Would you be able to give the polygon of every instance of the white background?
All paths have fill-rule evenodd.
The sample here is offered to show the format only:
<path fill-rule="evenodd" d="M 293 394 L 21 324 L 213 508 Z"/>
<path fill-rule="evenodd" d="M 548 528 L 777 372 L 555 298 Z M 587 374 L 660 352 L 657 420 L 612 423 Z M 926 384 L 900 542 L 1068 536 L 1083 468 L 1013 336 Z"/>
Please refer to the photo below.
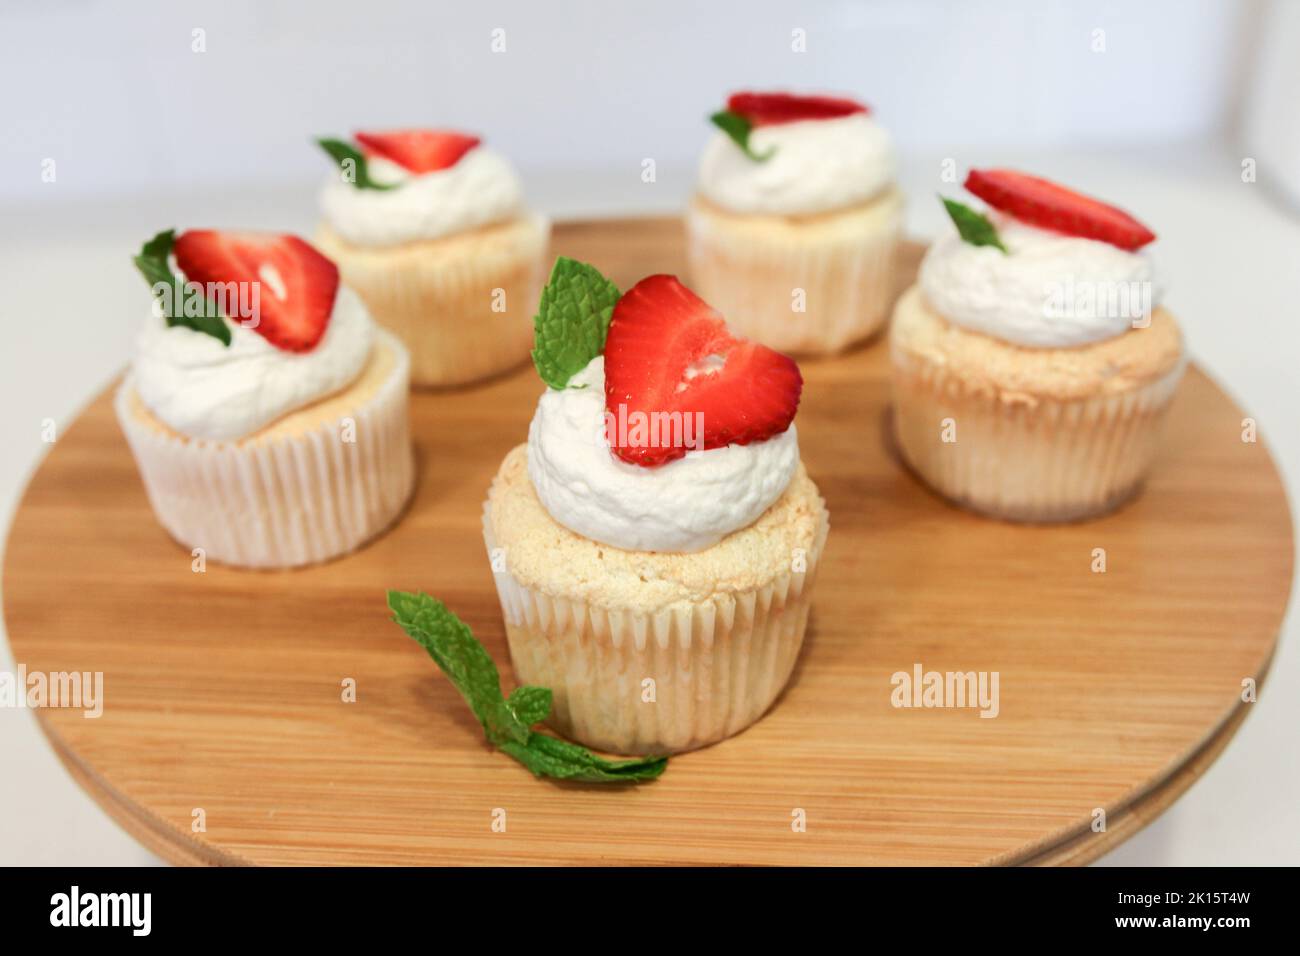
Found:
<path fill-rule="evenodd" d="M 44 451 L 39 423 L 49 417 L 62 425 L 125 364 L 148 297 L 127 260 L 142 239 L 160 227 L 202 225 L 311 230 L 316 189 L 327 168 L 311 137 L 403 125 L 441 125 L 479 132 L 519 164 L 534 204 L 558 217 L 677 210 L 690 192 L 693 162 L 708 131 L 703 119 L 731 89 L 749 86 L 841 91 L 866 99 L 900 142 L 911 232 L 930 236 L 943 226 L 936 201 L 941 163 L 1017 166 L 1046 174 L 1129 207 L 1162 235 L 1154 251 L 1195 355 L 1257 420 L 1297 499 L 1300 454 L 1295 367 L 1300 339 L 1300 217 L 1281 197 L 1300 180 L 1296 90 L 1279 71 L 1300 60 L 1300 3 L 1163 0 L 1120 2 L 640 3 L 513 2 L 472 4 L 341 2 L 108 3 L 103 0 L 10 0 L 0 11 L 0 398 L 0 519 L 6 527 L 24 482 Z M 1300 714 L 1295 626 L 1289 619 L 1280 653 L 1256 711 L 1221 760 L 1171 811 L 1107 859 L 1127 863 L 1300 863 L 1300 778 L 1294 737 Z M 152 859 L 79 792 L 59 766 L 26 712 L 0 710 L 0 863 L 132 863 Z M 1258 162 L 1260 183 L 1243 183 L 1240 164 L 1248 156 Z M 645 157 L 659 165 L 655 184 L 639 179 Z M 807 52 L 790 50 L 794 29 L 806 30 Z M 490 51 L 495 28 L 505 29 L 506 53 Z M 1272 62 L 1273 93 L 1255 88 Z M 42 183 L 43 162 L 53 159 L 57 179 Z M 202 29 L 206 52 L 193 52 L 194 29 Z M 0 645 L 0 670 L 15 665 Z"/>

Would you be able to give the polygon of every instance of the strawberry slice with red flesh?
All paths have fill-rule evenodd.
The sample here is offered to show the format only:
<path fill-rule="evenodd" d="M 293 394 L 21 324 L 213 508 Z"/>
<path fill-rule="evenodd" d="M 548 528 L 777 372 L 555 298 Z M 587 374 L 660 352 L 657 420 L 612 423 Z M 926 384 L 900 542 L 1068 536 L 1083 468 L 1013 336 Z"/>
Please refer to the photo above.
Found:
<path fill-rule="evenodd" d="M 357 132 L 354 137 L 370 155 L 377 155 L 398 164 L 413 173 L 419 174 L 437 171 L 453 166 L 471 149 L 480 144 L 480 138 L 451 131 L 416 129 L 408 129 L 378 133 Z"/>
<path fill-rule="evenodd" d="M 670 275 L 651 275 L 630 288 L 615 305 L 604 352 L 606 407 L 614 422 L 627 421 L 626 435 L 608 434 L 612 452 L 625 462 L 650 467 L 682 457 L 691 449 L 646 441 L 620 446 L 618 440 L 636 441 L 633 413 L 644 413 L 647 435 L 662 437 L 664 429 L 655 427 L 653 413 L 681 413 L 681 435 L 691 437 L 694 447 L 700 447 L 700 437 L 693 430 L 695 413 L 702 414 L 702 447 L 706 449 L 757 442 L 787 430 L 796 414 L 803 381 L 795 361 L 764 346 L 732 336 L 720 314 Z"/>
<path fill-rule="evenodd" d="M 970 170 L 964 187 L 994 207 L 1032 225 L 1070 235 L 1102 241 L 1132 252 L 1156 239 L 1156 235 L 1148 227 L 1124 211 L 1045 179 L 1010 170 L 995 169 L 991 170 Z"/>
<path fill-rule="evenodd" d="M 729 97 L 727 105 L 728 111 L 744 116 L 754 127 L 807 120 L 832 119 L 869 111 L 865 105 L 849 99 L 820 96 L 804 96 L 780 92 L 763 93 L 753 92 L 738 92 Z"/>
<path fill-rule="evenodd" d="M 259 283 L 257 324 L 247 324 L 275 346 L 286 351 L 305 352 L 314 348 L 326 331 L 339 284 L 339 273 L 335 264 L 302 239 L 292 235 L 192 230 L 182 233 L 174 243 L 175 260 L 189 282 L 203 283 Z M 240 323 L 248 317 L 230 316 L 232 323 Z M 239 293 L 242 301 L 251 301 L 248 293 Z"/>

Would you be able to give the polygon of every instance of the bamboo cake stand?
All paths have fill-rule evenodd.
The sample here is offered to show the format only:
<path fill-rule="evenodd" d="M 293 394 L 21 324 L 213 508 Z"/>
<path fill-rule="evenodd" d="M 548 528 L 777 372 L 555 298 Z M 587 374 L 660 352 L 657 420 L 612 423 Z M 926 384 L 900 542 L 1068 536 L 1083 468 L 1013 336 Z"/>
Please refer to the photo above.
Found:
<path fill-rule="evenodd" d="M 352 556 L 303 571 L 258 574 L 210 564 L 202 575 L 154 521 L 106 391 L 69 428 L 32 479 L 12 524 L 4 572 L 4 614 L 15 658 L 31 671 L 104 671 L 104 715 L 93 721 L 72 710 L 37 710 L 40 725 L 75 779 L 144 845 L 171 862 L 208 864 L 551 863 L 963 864 L 1088 862 L 1114 847 L 1173 802 L 1214 760 L 1249 712 L 1241 682 L 1266 675 L 1288 598 L 1293 528 L 1282 485 L 1264 444 L 1241 441 L 1242 411 L 1197 368 L 1190 367 L 1172 411 L 1163 452 L 1144 494 L 1113 515 L 1088 523 L 1041 528 L 1000 523 L 957 511 L 918 485 L 889 452 L 886 348 L 879 340 L 838 359 L 803 363 L 807 384 L 799 422 L 804 458 L 827 500 L 833 522 L 805 648 L 787 693 L 759 724 L 725 743 L 673 759 L 663 778 L 645 787 L 615 789 L 540 781 L 486 745 L 469 711 L 419 647 L 387 619 L 385 588 L 423 589 L 444 599 L 490 648 L 511 687 L 502 621 L 480 532 L 480 504 L 502 455 L 523 439 L 541 384 L 530 367 L 467 391 L 414 393 L 411 416 L 422 476 L 411 509 L 393 531 Z M 556 250 L 591 261 L 623 287 L 656 270 L 685 274 L 678 220 L 618 220 L 560 225 Z M 986 720 L 970 709 L 894 709 L 889 677 L 918 663 L 928 670 L 1000 672 L 1000 716 Z M 1096 547 L 1107 550 L 1106 573 L 1090 570 Z M 356 703 L 341 701 L 344 679 L 356 680 Z M 506 810 L 506 832 L 491 829 L 495 809 Z M 1106 810 L 1106 831 L 1092 832 L 1095 809 Z M 796 807 L 806 814 L 806 833 L 791 828 Z M 207 829 L 191 829 L 198 808 Z"/>

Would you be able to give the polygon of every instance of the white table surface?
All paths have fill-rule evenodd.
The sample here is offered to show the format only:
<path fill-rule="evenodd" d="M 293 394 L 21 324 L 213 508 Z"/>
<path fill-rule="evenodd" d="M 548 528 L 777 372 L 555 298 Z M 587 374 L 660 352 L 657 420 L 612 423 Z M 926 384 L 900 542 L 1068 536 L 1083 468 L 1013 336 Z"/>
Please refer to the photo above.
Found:
<path fill-rule="evenodd" d="M 1300 214 L 1284 207 L 1265 182 L 1241 182 L 1241 156 L 1224 145 L 1191 144 L 1122 154 L 1053 153 L 993 156 L 952 152 L 958 166 L 1005 164 L 1042 172 L 1133 209 L 1163 237 L 1153 249 L 1169 289 L 1166 301 L 1183 322 L 1193 355 L 1259 423 L 1261 434 L 1282 470 L 1292 502 L 1300 498 L 1300 430 L 1297 426 L 1297 362 L 1300 352 Z M 285 229 L 309 233 L 313 222 L 314 182 L 228 194 L 196 189 L 186 195 L 126 196 L 115 202 L 63 204 L 54 188 L 33 185 L 30 203 L 0 213 L 0 408 L 0 524 L 7 529 L 26 480 L 48 447 L 40 439 L 42 419 L 53 418 L 62 428 L 127 363 L 147 298 L 129 259 L 143 239 L 164 226 L 212 225 Z M 1300 674 L 1295 613 L 1289 613 L 1270 677 L 1248 720 L 1213 768 L 1164 816 L 1104 859 L 1105 864 L 1300 864 Z M 69 779 L 26 710 L 0 710 L 0 864 L 149 864 L 159 862 L 125 833 Z M 557 218 L 674 211 L 689 193 L 690 170 L 660 170 L 656 184 L 641 183 L 638 166 L 627 170 L 524 171 L 532 202 Z M 932 236 L 944 225 L 936 191 L 959 196 L 959 187 L 939 181 L 942 155 L 906 160 L 900 179 L 910 198 L 909 229 L 916 236 Z M 6 642 L 0 644 L 0 671 L 16 666 Z M 75 582 L 69 582 L 68 600 L 76 600 Z"/>

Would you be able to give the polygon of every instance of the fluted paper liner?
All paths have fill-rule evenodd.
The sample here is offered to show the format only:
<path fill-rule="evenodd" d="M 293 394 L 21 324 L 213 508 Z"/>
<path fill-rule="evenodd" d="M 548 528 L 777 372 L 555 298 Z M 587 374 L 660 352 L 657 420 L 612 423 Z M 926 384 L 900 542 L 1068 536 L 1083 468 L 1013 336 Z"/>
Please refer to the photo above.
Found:
<path fill-rule="evenodd" d="M 787 683 L 804 638 L 815 574 L 828 531 L 825 508 L 803 572 L 786 571 L 762 587 L 731 593 L 718 592 L 705 600 L 679 603 L 654 613 L 615 607 L 597 607 L 577 598 L 546 594 L 523 585 L 505 569 L 494 572 L 516 678 L 520 683 L 550 687 L 555 704 L 548 723 L 563 735 L 591 747 L 620 755 L 667 754 L 698 748 L 738 733 L 764 714 Z M 484 506 L 484 536 L 490 559 L 495 549 L 488 503 Z M 653 680 L 654 702 L 643 701 L 646 679 Z"/>
<path fill-rule="evenodd" d="M 940 495 L 964 507 L 991 516 L 1026 522 L 1055 522 L 1077 520 L 1103 514 L 1121 505 L 1139 491 L 1158 449 L 1165 418 L 1185 366 L 1185 358 L 1163 376 L 1135 389 L 1083 399 L 1005 398 L 984 390 L 974 391 L 945 367 L 893 350 L 894 427 L 899 450 L 912 469 Z M 956 441 L 942 441 L 943 421 L 953 419 Z"/>
<path fill-rule="evenodd" d="M 194 441 L 158 431 L 138 420 L 130 407 L 133 379 L 129 374 L 115 395 L 115 410 L 139 468 L 151 506 L 164 529 L 187 549 L 202 548 L 207 559 L 247 568 L 286 568 L 328 560 L 353 550 L 391 525 L 404 508 L 414 486 L 414 467 L 408 421 L 408 359 L 399 343 L 381 330 L 380 335 L 396 356 L 394 367 L 378 391 L 345 415 L 355 421 L 355 442 L 343 441 L 340 421 L 332 419 L 301 433 L 237 442 Z"/>
<path fill-rule="evenodd" d="M 877 332 L 885 323 L 893 298 L 896 264 L 902 225 L 902 202 L 888 195 L 876 202 L 887 203 L 877 214 L 841 213 L 846 225 L 829 229 L 824 222 L 775 230 L 751 229 L 743 216 L 720 214 L 693 203 L 687 213 L 688 253 L 693 289 L 723 315 L 738 333 L 781 351 L 803 354 L 834 353 Z M 793 311 L 793 295 L 796 288 L 804 290 L 804 312 Z M 861 225 L 849 225 L 854 216 L 861 218 Z"/>
<path fill-rule="evenodd" d="M 533 344 L 533 315 L 546 272 L 546 255 L 550 226 L 544 217 L 534 216 L 513 223 L 484 227 L 471 233 L 392 247 L 369 248 L 349 245 L 323 226 L 316 236 L 317 245 L 338 265 L 343 280 L 359 293 L 377 322 L 398 336 L 411 352 L 411 383 L 417 386 L 457 385 L 489 377 L 517 366 L 527 359 Z M 498 289 L 504 297 L 504 311 L 493 311 Z"/>

